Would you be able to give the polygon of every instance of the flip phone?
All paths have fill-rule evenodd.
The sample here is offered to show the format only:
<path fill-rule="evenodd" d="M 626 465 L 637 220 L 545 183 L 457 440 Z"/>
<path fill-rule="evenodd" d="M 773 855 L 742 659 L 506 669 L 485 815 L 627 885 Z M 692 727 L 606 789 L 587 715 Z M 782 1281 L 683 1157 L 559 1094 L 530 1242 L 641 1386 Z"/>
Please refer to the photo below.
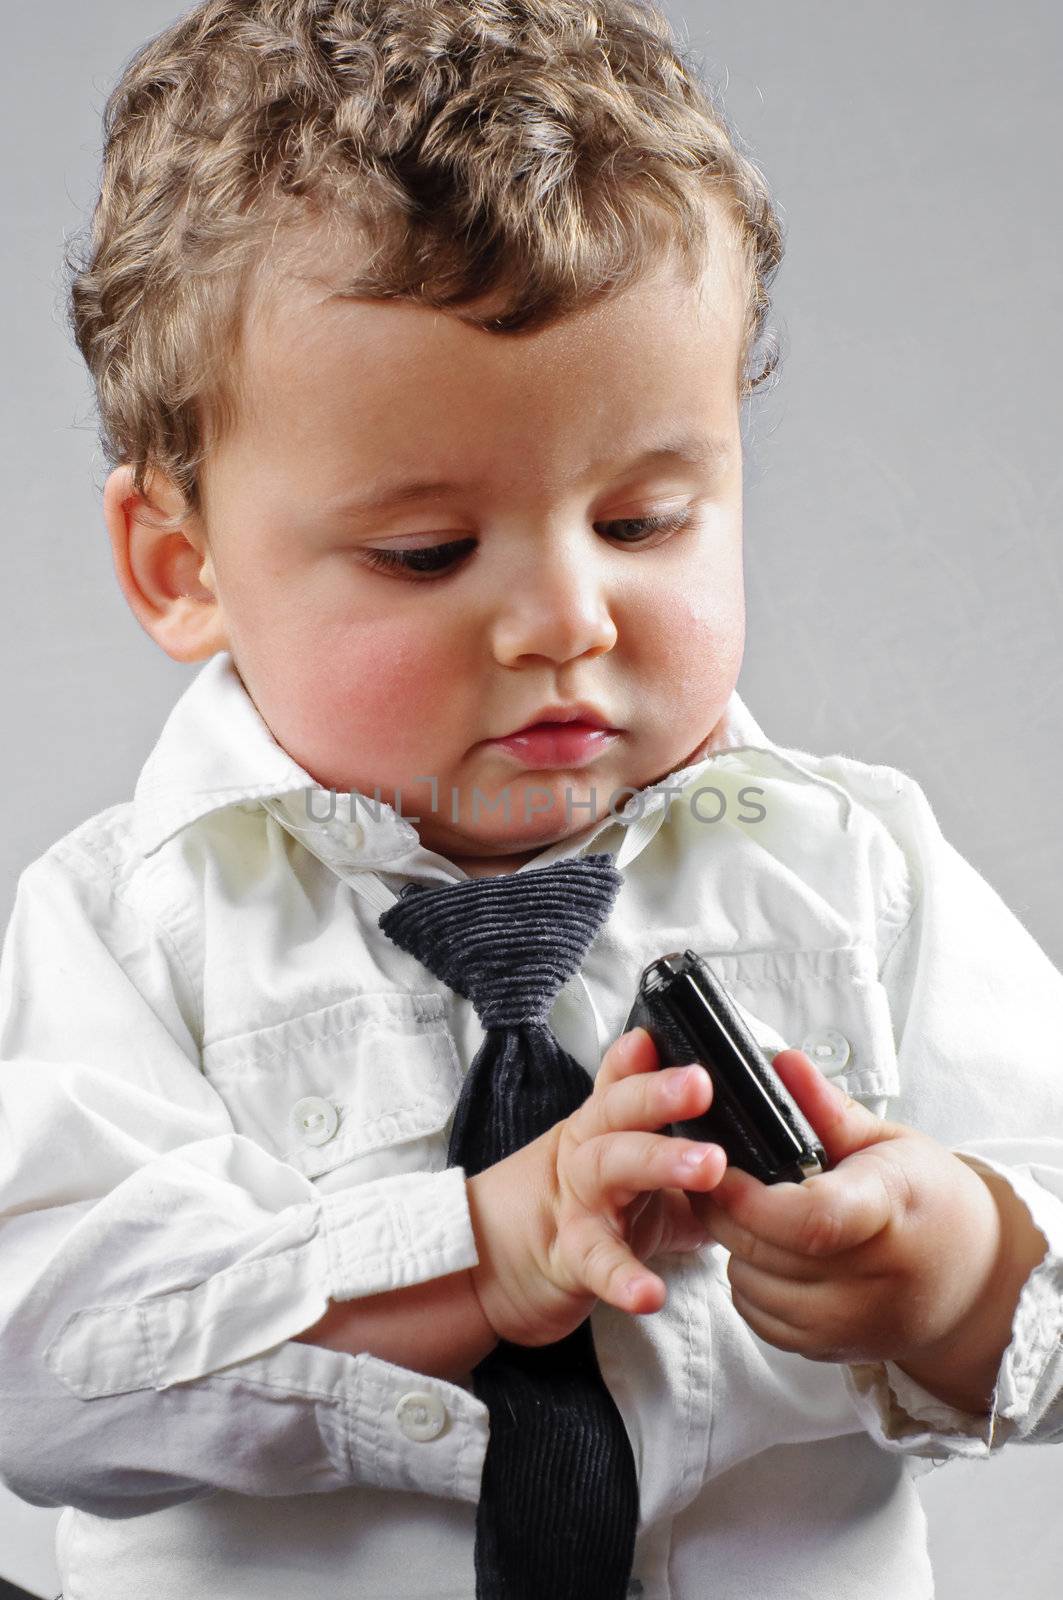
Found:
<path fill-rule="evenodd" d="M 642 1025 L 652 1036 L 663 1068 L 697 1061 L 710 1072 L 714 1096 L 706 1113 L 668 1125 L 665 1131 L 699 1141 L 718 1143 L 730 1162 L 768 1184 L 784 1181 L 800 1182 L 827 1169 L 827 1155 L 808 1122 L 761 1051 L 724 987 L 695 952 L 669 953 L 646 965 L 624 1031 Z"/>

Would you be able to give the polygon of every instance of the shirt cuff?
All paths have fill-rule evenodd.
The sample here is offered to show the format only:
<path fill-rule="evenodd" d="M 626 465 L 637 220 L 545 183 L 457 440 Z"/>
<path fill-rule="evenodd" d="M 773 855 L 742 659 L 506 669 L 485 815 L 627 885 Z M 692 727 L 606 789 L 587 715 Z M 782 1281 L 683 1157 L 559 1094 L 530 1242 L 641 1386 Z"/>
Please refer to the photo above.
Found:
<path fill-rule="evenodd" d="M 404 1173 L 326 1195 L 322 1201 L 322 1228 L 328 1256 L 329 1299 L 342 1301 L 412 1285 L 477 1265 L 479 1259 L 470 1215 L 464 1167 L 454 1165 L 437 1173 Z"/>
<path fill-rule="evenodd" d="M 464 1168 L 456 1166 L 435 1172 L 398 1173 L 332 1193 L 279 1214 L 269 1252 L 237 1262 L 192 1287 L 120 1304 L 86 1308 L 70 1316 L 44 1353 L 45 1364 L 62 1383 L 83 1400 L 188 1382 L 270 1350 L 309 1328 L 325 1314 L 330 1300 L 347 1300 L 425 1281 L 476 1265 L 479 1260 L 469 1211 Z"/>
<path fill-rule="evenodd" d="M 915 1475 L 956 1457 L 983 1459 L 1000 1451 L 1009 1440 L 1054 1441 L 1059 1437 L 1063 1399 L 1063 1201 L 1023 1170 L 956 1149 L 968 1162 L 982 1164 L 1009 1182 L 1047 1243 L 1046 1253 L 1024 1282 L 1013 1319 L 1011 1340 L 1002 1358 L 988 1414 L 974 1415 L 945 1404 L 892 1361 L 842 1364 L 845 1384 L 869 1433 L 884 1450 L 925 1459 Z"/>
<path fill-rule="evenodd" d="M 240 1409 L 242 1436 L 256 1447 L 246 1452 L 255 1464 L 251 1493 L 325 1492 L 357 1485 L 408 1491 L 477 1503 L 489 1435 L 489 1410 L 469 1386 L 426 1375 L 364 1352 L 355 1355 L 291 1341 L 261 1356 L 212 1375 L 202 1386 Z M 278 1405 L 289 1412 L 289 1421 L 278 1434 L 276 1423 Z"/>

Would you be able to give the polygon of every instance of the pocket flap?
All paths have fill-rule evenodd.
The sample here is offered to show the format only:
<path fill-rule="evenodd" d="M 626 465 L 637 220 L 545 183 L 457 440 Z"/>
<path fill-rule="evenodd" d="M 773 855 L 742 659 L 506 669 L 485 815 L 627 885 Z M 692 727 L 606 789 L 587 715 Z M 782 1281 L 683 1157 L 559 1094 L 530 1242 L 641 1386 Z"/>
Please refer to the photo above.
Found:
<path fill-rule="evenodd" d="M 755 1025 L 758 1018 L 790 1047 L 803 1049 L 823 1072 L 856 1098 L 896 1097 L 899 1093 L 898 1064 L 888 997 L 877 975 L 875 953 L 870 946 L 859 944 L 850 947 L 806 950 L 753 950 L 723 953 L 703 950 L 699 952 L 747 1015 L 757 1041 L 771 1049 L 783 1049 Z"/>
<path fill-rule="evenodd" d="M 461 1068 L 440 995 L 388 991 L 359 994 L 270 1026 L 210 1043 L 203 1050 L 203 1069 L 230 1109 L 238 1132 L 245 1133 L 312 1179 L 348 1161 L 441 1132 L 449 1119 L 460 1090 Z M 436 1150 L 425 1166 L 443 1165 Z"/>

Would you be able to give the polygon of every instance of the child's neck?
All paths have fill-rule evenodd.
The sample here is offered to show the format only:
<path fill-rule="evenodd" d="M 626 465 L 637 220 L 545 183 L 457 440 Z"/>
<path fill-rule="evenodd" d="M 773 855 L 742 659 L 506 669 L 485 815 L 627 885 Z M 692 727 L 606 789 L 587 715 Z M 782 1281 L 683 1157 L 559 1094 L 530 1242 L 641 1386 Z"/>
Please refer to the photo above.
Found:
<path fill-rule="evenodd" d="M 470 877 L 476 878 L 493 876 L 513 872 L 547 848 L 545 844 L 511 856 L 491 856 L 479 857 L 449 856 L 450 860 Z"/>

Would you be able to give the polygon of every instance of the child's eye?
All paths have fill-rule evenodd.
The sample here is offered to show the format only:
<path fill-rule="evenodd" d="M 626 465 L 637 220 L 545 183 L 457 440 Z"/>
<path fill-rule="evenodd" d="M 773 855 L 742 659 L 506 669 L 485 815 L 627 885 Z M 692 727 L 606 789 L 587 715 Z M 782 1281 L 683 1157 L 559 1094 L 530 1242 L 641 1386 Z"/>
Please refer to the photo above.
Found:
<path fill-rule="evenodd" d="M 693 520 L 693 507 L 686 507 L 679 511 L 637 518 L 619 519 L 594 525 L 598 529 L 612 530 L 621 529 L 635 529 L 634 533 L 609 533 L 621 544 L 637 544 L 649 541 L 655 534 L 676 532 L 690 525 Z"/>
<path fill-rule="evenodd" d="M 476 539 L 467 538 L 431 546 L 405 549 L 367 548 L 362 551 L 363 560 L 370 568 L 416 579 L 448 574 L 477 543 Z M 681 511 L 638 518 L 616 519 L 595 525 L 596 530 L 607 530 L 610 537 L 622 544 L 632 545 L 650 542 L 656 535 L 676 532 L 688 526 L 693 520 L 693 508 L 687 507 Z"/>
<path fill-rule="evenodd" d="M 421 575 L 429 576 L 449 570 L 469 550 L 475 546 L 477 540 L 468 538 L 432 546 L 406 549 L 390 549 L 368 548 L 363 551 L 365 562 L 372 568 L 414 577 Z"/>

